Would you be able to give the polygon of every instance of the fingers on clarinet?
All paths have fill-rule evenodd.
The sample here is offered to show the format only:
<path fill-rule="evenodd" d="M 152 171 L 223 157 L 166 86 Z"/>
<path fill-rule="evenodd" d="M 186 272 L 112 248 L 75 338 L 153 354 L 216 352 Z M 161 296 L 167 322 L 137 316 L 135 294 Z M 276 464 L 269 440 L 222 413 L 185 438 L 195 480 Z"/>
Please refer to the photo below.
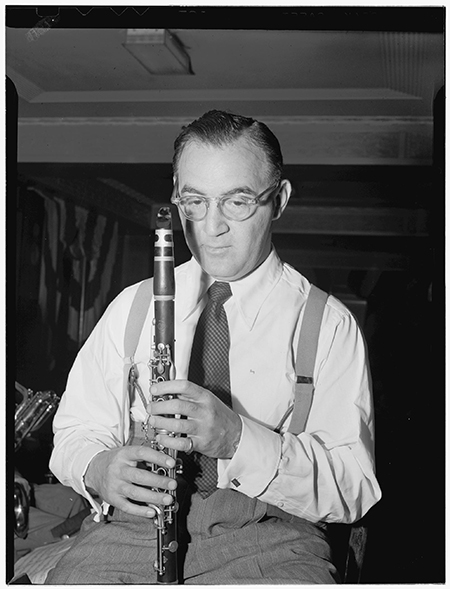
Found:
<path fill-rule="evenodd" d="M 129 501 L 125 501 L 117 506 L 124 512 L 128 514 L 137 516 L 142 517 L 151 518 L 155 517 L 156 513 L 155 509 L 148 505 L 138 505 L 133 503 Z"/>
<path fill-rule="evenodd" d="M 174 418 L 160 417 L 152 415 L 149 421 L 150 426 L 156 429 L 164 430 L 178 434 L 188 434 L 191 427 L 187 419 L 180 419 Z"/>
<path fill-rule="evenodd" d="M 160 447 L 180 451 L 185 451 L 187 446 L 187 437 L 182 437 L 176 436 L 176 437 L 165 434 L 157 434 L 156 439 Z"/>
<path fill-rule="evenodd" d="M 149 502 L 154 492 L 149 489 L 154 488 L 164 490 L 175 490 L 177 486 L 176 480 L 168 476 L 166 471 L 163 468 L 160 473 L 149 472 L 149 471 L 142 469 L 135 469 L 130 475 L 130 485 L 124 486 L 123 494 L 133 499 Z"/>
<path fill-rule="evenodd" d="M 172 495 L 162 492 L 164 490 L 158 491 L 153 491 L 144 488 L 140 488 L 137 486 L 131 485 L 128 489 L 125 500 L 127 504 L 128 510 L 127 512 L 130 513 L 130 508 L 135 515 L 137 511 L 142 514 L 143 509 L 135 509 L 140 508 L 145 504 L 143 507 L 152 508 L 152 505 L 161 506 L 170 505 L 173 501 Z M 172 486 L 176 486 L 176 482 L 174 481 Z"/>
<path fill-rule="evenodd" d="M 174 450 L 184 452 L 190 454 L 194 449 L 193 440 L 189 437 L 176 437 L 160 434 L 158 434 L 156 438 L 158 442 L 162 446 L 166 448 L 170 448 Z"/>
<path fill-rule="evenodd" d="M 161 466 L 172 468 L 175 466 L 175 460 L 171 457 L 162 452 L 160 452 L 147 446 L 136 446 L 135 455 L 136 460 L 140 462 L 145 462 L 150 463 L 157 464 Z"/>

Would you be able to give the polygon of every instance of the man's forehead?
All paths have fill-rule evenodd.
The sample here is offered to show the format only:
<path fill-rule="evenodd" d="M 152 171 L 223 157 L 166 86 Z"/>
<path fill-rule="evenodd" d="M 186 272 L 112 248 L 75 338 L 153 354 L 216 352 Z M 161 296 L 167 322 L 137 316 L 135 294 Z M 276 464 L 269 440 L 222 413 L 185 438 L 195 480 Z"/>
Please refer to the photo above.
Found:
<path fill-rule="evenodd" d="M 220 143 L 214 143 L 191 138 L 184 147 L 180 155 L 178 169 L 178 173 L 183 169 L 186 171 L 191 171 L 193 166 L 197 166 L 202 163 L 211 159 L 216 159 L 219 163 L 223 162 L 238 169 L 257 168 L 259 173 L 265 174 L 269 168 L 269 163 L 266 154 L 262 148 L 254 142 L 245 137 L 241 137 L 231 141 Z"/>
<path fill-rule="evenodd" d="M 263 148 L 245 134 L 244 134 L 236 138 L 219 140 L 214 140 L 208 141 L 208 140 L 195 137 L 189 138 L 182 150 L 182 153 L 196 151 L 210 150 L 219 152 L 237 148 L 238 147 L 258 156 L 265 155 Z"/>

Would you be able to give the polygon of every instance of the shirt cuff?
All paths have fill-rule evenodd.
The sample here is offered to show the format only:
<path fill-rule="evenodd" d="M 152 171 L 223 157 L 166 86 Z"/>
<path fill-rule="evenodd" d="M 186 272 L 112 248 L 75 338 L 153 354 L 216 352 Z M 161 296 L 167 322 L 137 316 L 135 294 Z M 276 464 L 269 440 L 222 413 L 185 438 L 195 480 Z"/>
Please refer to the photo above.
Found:
<path fill-rule="evenodd" d="M 256 497 L 264 491 L 276 475 L 280 464 L 282 444 L 281 436 L 265 427 L 241 415 L 242 429 L 240 441 L 234 456 L 230 459 L 218 459 L 218 487 L 238 490 L 250 497 Z"/>
<path fill-rule="evenodd" d="M 85 482 L 85 475 L 90 464 L 94 457 L 101 452 L 107 450 L 105 446 L 91 445 L 85 448 L 79 453 L 74 461 L 73 466 L 74 480 L 77 481 L 77 486 L 76 491 L 88 500 L 90 504 L 95 511 L 96 512 L 95 521 L 100 521 L 101 515 L 107 513 L 109 505 L 104 502 L 100 505 L 87 489 Z M 80 477 L 77 473 L 81 473 Z"/>

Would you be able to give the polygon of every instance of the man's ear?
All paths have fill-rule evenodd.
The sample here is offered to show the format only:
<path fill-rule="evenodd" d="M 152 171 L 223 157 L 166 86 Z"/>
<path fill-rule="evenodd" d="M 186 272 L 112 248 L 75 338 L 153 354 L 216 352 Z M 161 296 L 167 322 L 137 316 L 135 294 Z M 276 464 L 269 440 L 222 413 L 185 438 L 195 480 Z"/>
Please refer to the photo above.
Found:
<path fill-rule="evenodd" d="M 274 201 L 275 205 L 274 207 L 273 220 L 278 220 L 283 213 L 289 201 L 292 191 L 292 186 L 289 180 L 285 179 L 281 181 L 280 188 L 276 197 Z"/>

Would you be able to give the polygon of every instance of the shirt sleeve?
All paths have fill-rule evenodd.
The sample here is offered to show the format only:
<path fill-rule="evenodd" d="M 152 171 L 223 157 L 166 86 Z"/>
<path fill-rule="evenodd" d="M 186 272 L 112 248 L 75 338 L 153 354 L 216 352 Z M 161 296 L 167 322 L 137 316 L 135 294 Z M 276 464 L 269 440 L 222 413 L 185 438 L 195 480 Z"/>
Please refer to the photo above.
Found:
<path fill-rule="evenodd" d="M 374 457 L 374 429 L 372 399 L 365 343 L 355 320 L 347 310 L 338 309 L 333 303 L 327 303 L 320 336 L 314 378 L 316 385 L 310 414 L 304 432 L 297 436 L 287 432 L 278 434 L 247 418 L 242 418 L 243 426 L 240 443 L 232 459 L 219 461 L 219 488 L 232 488 L 276 506 L 287 512 L 314 522 L 318 521 L 350 523 L 359 519 L 381 498 L 381 492 L 375 476 Z"/>
<path fill-rule="evenodd" d="M 84 483 L 84 476 L 91 460 L 102 451 L 121 446 L 126 443 L 129 432 L 129 400 L 124 381 L 124 363 L 123 350 L 117 342 L 122 342 L 126 318 L 131 304 L 132 294 L 125 290 L 106 310 L 77 356 L 69 374 L 66 388 L 53 421 L 54 447 L 50 461 L 50 468 L 63 485 L 70 486 L 81 495 L 86 497 L 97 513 L 101 513 L 101 507 L 88 491 Z"/>

